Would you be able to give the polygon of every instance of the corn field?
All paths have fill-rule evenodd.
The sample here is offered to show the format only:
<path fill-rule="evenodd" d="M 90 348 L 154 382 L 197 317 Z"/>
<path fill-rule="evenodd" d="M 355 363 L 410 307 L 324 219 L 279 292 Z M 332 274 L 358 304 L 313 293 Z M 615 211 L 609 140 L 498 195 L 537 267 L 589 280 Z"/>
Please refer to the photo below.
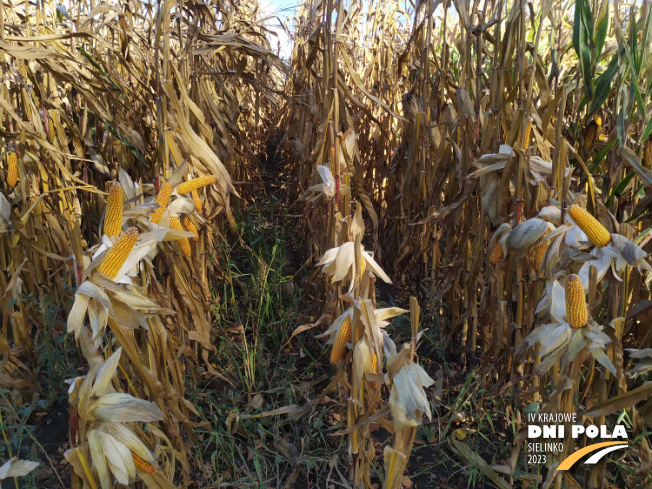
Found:
<path fill-rule="evenodd" d="M 397 489 L 402 488 L 652 488 L 652 332 L 652 262 L 648 256 L 652 234 L 652 17 L 650 1 L 564 0 L 422 0 L 415 2 L 307 0 L 270 15 L 267 1 L 54 2 L 18 0 L 0 4 L 0 486 L 92 489 L 213 487 Z M 613 442 L 608 456 L 579 460 L 599 442 Z M 541 424 L 557 429 L 552 436 L 534 434 Z"/>

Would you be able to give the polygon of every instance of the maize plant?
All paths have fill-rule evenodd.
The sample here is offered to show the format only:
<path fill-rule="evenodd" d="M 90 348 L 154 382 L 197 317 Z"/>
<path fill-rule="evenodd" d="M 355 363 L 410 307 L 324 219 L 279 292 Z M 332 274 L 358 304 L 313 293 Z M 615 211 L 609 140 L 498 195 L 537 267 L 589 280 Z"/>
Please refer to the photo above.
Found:
<path fill-rule="evenodd" d="M 394 443 L 385 447 L 385 487 L 394 489 L 400 486 L 421 417 L 425 413 L 430 418 L 430 408 L 423 389 L 434 382 L 416 362 L 415 352 L 418 342 L 419 309 L 414 297 L 411 312 L 413 338 L 399 353 L 394 343 L 384 329 L 388 324 L 388 319 L 407 312 L 399 307 L 376 309 L 374 284 L 376 275 L 386 282 L 392 282 L 361 244 L 365 228 L 362 216 L 362 205 L 358 204 L 354 216 L 341 219 L 340 239 L 353 239 L 326 251 L 317 264 L 332 287 L 341 288 L 340 282 L 349 282 L 348 292 L 340 296 L 341 300 L 351 305 L 317 338 L 329 336 L 327 344 L 331 344 L 330 361 L 336 369 L 333 381 L 326 391 L 336 390 L 342 399 L 346 399 L 346 420 L 350 461 L 350 478 L 354 487 L 371 487 L 371 469 L 375 456 L 374 442 L 370 430 L 370 419 L 376 413 L 389 406 L 393 421 Z M 322 188 L 323 195 L 332 206 L 335 195 Z M 382 384 L 386 384 L 391 394 L 383 399 Z M 386 414 L 381 420 L 391 426 Z M 387 374 L 381 373 L 386 359 Z M 415 408 L 413 399 L 419 399 Z"/>
<path fill-rule="evenodd" d="M 74 379 L 70 394 L 70 403 L 75 413 L 72 429 L 75 446 L 65 453 L 80 480 L 92 486 L 111 487 L 114 480 L 124 485 L 140 479 L 147 487 L 171 487 L 175 471 L 174 463 L 168 463 L 165 469 L 159 472 L 159 465 L 152 451 L 140 437 L 121 422 L 141 422 L 164 421 L 168 432 L 178 432 L 177 423 L 189 417 L 179 405 L 179 387 L 166 386 L 165 375 L 151 368 L 169 362 L 171 358 L 154 358 L 144 365 L 134 342 L 134 332 L 142 328 L 166 338 L 160 315 L 164 310 L 155 300 L 142 294 L 140 287 L 124 288 L 120 284 L 131 286 L 148 284 L 150 279 L 140 261 L 154 259 L 160 242 L 174 240 L 189 248 L 188 237 L 193 234 L 184 230 L 176 215 L 169 216 L 170 228 L 165 228 L 146 220 L 151 204 L 143 202 L 128 209 L 128 214 L 146 230 L 141 233 L 138 226 L 132 226 L 113 241 L 105 234 L 100 244 L 89 251 L 91 256 L 84 255 L 83 281 L 76 291 L 74 304 L 68 318 L 68 332 L 73 333 L 89 363 L 91 370 L 85 378 Z M 132 388 L 139 384 L 155 399 L 165 395 L 169 400 L 165 413 L 153 402 L 114 390 L 118 377 L 117 370 L 123 348 L 129 360 L 129 370 L 121 369 Z M 97 350 L 103 348 L 107 325 L 120 347 L 104 364 Z M 121 187 L 136 190 L 136 185 L 123 172 Z M 152 337 L 147 337 L 138 346 L 153 353 Z M 167 437 L 168 458 L 173 454 L 174 448 Z M 175 199 L 169 206 L 175 208 L 182 205 Z M 193 208 L 190 202 L 185 207 Z"/>

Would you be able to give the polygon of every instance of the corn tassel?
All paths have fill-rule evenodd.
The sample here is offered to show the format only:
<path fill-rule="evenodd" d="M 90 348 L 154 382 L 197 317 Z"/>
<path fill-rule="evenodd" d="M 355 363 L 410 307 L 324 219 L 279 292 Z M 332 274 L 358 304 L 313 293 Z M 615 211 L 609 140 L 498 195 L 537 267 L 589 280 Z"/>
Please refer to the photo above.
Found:
<path fill-rule="evenodd" d="M 191 247 L 188 239 L 184 237 L 178 240 L 179 247 L 184 255 L 189 258 L 192 254 Z M 176 230 L 181 231 L 185 231 L 181 223 L 179 218 L 176 216 L 170 216 L 170 228 Z"/>
<path fill-rule="evenodd" d="M 203 204 L 201 200 L 197 191 L 193 190 L 191 193 L 192 198 L 195 209 L 199 212 L 203 209 Z"/>
<path fill-rule="evenodd" d="M 157 210 L 152 213 L 151 220 L 154 224 L 159 224 L 162 218 L 164 212 L 166 208 L 172 191 L 172 185 L 167 181 L 159 190 L 155 202 L 160 206 Z"/>
<path fill-rule="evenodd" d="M 209 175 L 207 176 L 199 177 L 182 183 L 178 186 L 177 191 L 180 194 L 185 194 L 202 187 L 215 183 L 218 178 L 214 175 Z"/>
<path fill-rule="evenodd" d="M 151 475 L 155 473 L 159 469 L 147 461 L 131 450 L 132 458 L 136 469 L 144 473 Z"/>
<path fill-rule="evenodd" d="M 189 217 L 185 217 L 183 224 L 186 229 L 194 234 L 193 241 L 197 241 L 199 240 L 198 231 L 194 224 L 192 222 Z"/>
<path fill-rule="evenodd" d="M 17 158 L 15 153 L 9 153 L 7 156 L 7 163 L 8 169 L 7 182 L 10 187 L 12 187 L 16 185 L 18 181 L 18 175 Z"/>
<path fill-rule="evenodd" d="M 588 312 L 584 288 L 578 275 L 572 274 L 567 279 L 565 287 L 566 314 L 569 325 L 574 328 L 581 328 L 587 323 L 588 317 Z"/>
<path fill-rule="evenodd" d="M 140 233 L 136 227 L 131 227 L 120 235 L 120 237 L 113 247 L 111 247 L 102 262 L 98 267 L 98 271 L 110 278 L 115 279 L 117 274 L 129 255 L 135 244 Z"/>
<path fill-rule="evenodd" d="M 352 324 L 351 318 L 348 314 L 343 321 L 333 346 L 331 352 L 330 360 L 332 364 L 336 364 L 343 356 L 345 351 L 347 342 L 351 340 Z"/>
<path fill-rule="evenodd" d="M 574 204 L 568 211 L 570 216 L 573 220 L 595 246 L 602 247 L 607 246 L 611 241 L 611 235 L 605 227 L 586 210 Z"/>
<path fill-rule="evenodd" d="M 122 228 L 123 208 L 123 191 L 120 183 L 116 183 L 113 184 L 109 193 L 104 223 L 104 234 L 110 237 L 113 236 L 119 236 Z"/>

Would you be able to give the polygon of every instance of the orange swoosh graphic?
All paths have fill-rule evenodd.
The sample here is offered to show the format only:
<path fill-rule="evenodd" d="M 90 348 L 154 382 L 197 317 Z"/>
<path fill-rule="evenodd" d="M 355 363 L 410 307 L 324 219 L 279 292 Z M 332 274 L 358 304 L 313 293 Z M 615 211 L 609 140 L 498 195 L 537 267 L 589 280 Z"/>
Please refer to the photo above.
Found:
<path fill-rule="evenodd" d="M 621 445 L 627 443 L 622 441 L 616 441 L 612 442 L 606 442 L 598 443 L 587 446 L 580 450 L 574 453 L 568 457 L 558 466 L 557 471 L 564 471 L 569 469 L 581 458 L 589 453 L 605 447 L 616 445 Z"/>

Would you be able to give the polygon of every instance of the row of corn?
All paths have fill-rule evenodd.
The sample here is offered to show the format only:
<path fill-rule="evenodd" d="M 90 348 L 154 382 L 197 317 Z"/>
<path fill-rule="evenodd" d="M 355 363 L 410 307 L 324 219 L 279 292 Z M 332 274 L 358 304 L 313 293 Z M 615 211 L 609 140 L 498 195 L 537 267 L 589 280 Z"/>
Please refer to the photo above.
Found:
<path fill-rule="evenodd" d="M 83 256 L 83 280 L 79 285 L 68 321 L 68 332 L 74 335 L 89 364 L 89 372 L 83 377 L 73 379 L 70 386 L 71 428 L 74 446 L 64 453 L 84 487 L 108 489 L 116 483 L 128 485 L 139 479 L 150 488 L 175 487 L 172 483 L 175 474 L 174 449 L 162 428 L 155 422 L 174 423 L 177 414 L 162 395 L 158 373 L 147 372 L 153 365 L 145 360 L 141 355 L 152 356 L 152 348 L 161 341 L 150 336 L 163 334 L 162 308 L 146 294 L 150 285 L 146 269 L 157 254 L 167 255 L 174 252 L 165 242 L 176 242 L 184 255 L 190 258 L 191 249 L 188 239 L 197 239 L 197 228 L 191 220 L 202 220 L 194 211 L 198 206 L 186 196 L 216 182 L 216 176 L 194 178 L 175 186 L 168 182 L 163 183 L 154 197 L 144 199 L 138 186 L 122 171 L 119 182 L 113 183 L 109 192 L 103 224 L 102 240 Z M 148 330 L 145 343 L 133 343 L 141 328 Z M 185 228 L 181 225 L 180 213 L 184 213 Z M 146 389 L 135 387 L 144 382 Z M 108 325 L 112 333 L 105 332 Z M 147 401 L 139 396 L 151 397 Z"/>
<path fill-rule="evenodd" d="M 384 447 L 384 489 L 400 488 L 410 455 L 417 427 L 421 424 L 423 416 L 431 417 L 430 405 L 424 389 L 434 382 L 418 363 L 417 351 L 419 336 L 419 305 L 414 297 L 411 302 L 412 340 L 398 349 L 386 330 L 390 319 L 409 311 L 396 307 L 376 309 L 375 280 L 379 278 L 389 284 L 391 280 L 361 243 L 365 230 L 362 214 L 362 204 L 358 204 L 354 216 L 335 211 L 337 198 L 345 195 L 337 186 L 327 165 L 316 168 L 323 182 L 308 190 L 305 200 L 316 206 L 315 212 L 321 211 L 332 215 L 336 246 L 326 251 L 317 264 L 327 278 L 326 287 L 326 311 L 318 323 L 328 322 L 334 317 L 326 331 L 316 337 L 328 337 L 327 344 L 331 345 L 330 361 L 336 371 L 325 393 L 335 390 L 344 408 L 341 419 L 346 420 L 340 432 L 347 437 L 348 459 L 352 488 L 372 488 L 373 469 L 377 455 L 371 431 L 372 422 L 382 424 L 392 435 L 392 444 Z M 373 416 L 386 411 L 385 415 Z"/>
<path fill-rule="evenodd" d="M 215 230 L 234 223 L 230 211 L 231 175 L 242 182 L 252 179 L 253 155 L 262 144 L 262 130 L 268 111 L 277 109 L 271 89 L 280 63 L 267 44 L 255 1 L 213 2 L 208 10 L 202 1 L 166 2 L 156 5 L 136 1 L 97 5 L 72 1 L 63 6 L 51 0 L 36 3 L 5 3 L 0 12 L 0 60 L 5 68 L 0 93 L 0 291 L 0 386 L 15 406 L 31 405 L 35 391 L 48 406 L 66 393 L 66 386 L 46 381 L 62 372 L 57 365 L 44 369 L 42 351 L 55 354 L 67 371 L 75 371 L 81 362 L 90 366 L 87 377 L 70 385 L 72 487 L 103 487 L 120 482 L 138 488 L 156 465 L 156 477 L 173 477 L 187 486 L 194 482 L 192 449 L 198 412 L 186 398 L 188 369 L 203 364 L 207 372 L 216 373 L 208 357 L 215 351 L 210 313 L 212 273 L 219 267 L 212 253 Z M 122 418 L 131 435 L 110 420 L 100 406 L 114 402 L 121 408 L 129 404 L 146 419 L 164 417 L 149 426 Z M 209 175 L 208 186 L 191 189 L 198 181 L 180 182 L 187 174 Z M 19 427 L 7 426 L 7 436 L 21 443 Z M 37 474 L 39 482 L 50 477 L 45 470 Z M 225 80 L 213 73 L 232 73 Z M 66 318 L 73 334 L 66 336 Z M 125 443 L 133 447 L 131 455 L 124 450 Z M 168 183 L 153 180 L 163 174 Z M 10 473 L 21 467 L 11 462 Z M 106 189 L 108 181 L 121 183 Z"/>
<path fill-rule="evenodd" d="M 625 370 L 622 354 L 623 326 L 625 320 L 621 303 L 627 298 L 633 270 L 637 272 L 644 284 L 650 283 L 652 269 L 646 260 L 647 254 L 639 247 L 640 239 L 631 240 L 619 233 L 632 233 L 627 225 L 611 220 L 614 230 L 610 231 L 580 204 L 587 198 L 579 194 L 574 197 L 574 203 L 566 208 L 561 202 L 552 202 L 540 210 L 537 215 L 514 226 L 504 224 L 494 234 L 488 256 L 496 274 L 503 276 L 509 270 L 525 266 L 533 279 L 529 291 L 534 294 L 527 298 L 536 305 L 533 328 L 516 346 L 514 370 L 520 375 L 533 375 L 537 379 L 535 384 L 544 387 L 535 397 L 544 413 L 575 413 L 591 405 L 595 406 L 608 400 L 606 386 L 615 383 L 619 389 L 626 389 Z M 562 487 L 562 475 L 554 469 L 572 450 L 573 440 L 567 437 L 562 450 L 548 458 L 548 470 L 544 486 Z M 528 365 L 533 366 L 532 373 L 523 369 Z M 604 310 L 600 306 L 606 302 L 611 305 Z M 505 291 L 499 290 L 500 298 Z"/>

